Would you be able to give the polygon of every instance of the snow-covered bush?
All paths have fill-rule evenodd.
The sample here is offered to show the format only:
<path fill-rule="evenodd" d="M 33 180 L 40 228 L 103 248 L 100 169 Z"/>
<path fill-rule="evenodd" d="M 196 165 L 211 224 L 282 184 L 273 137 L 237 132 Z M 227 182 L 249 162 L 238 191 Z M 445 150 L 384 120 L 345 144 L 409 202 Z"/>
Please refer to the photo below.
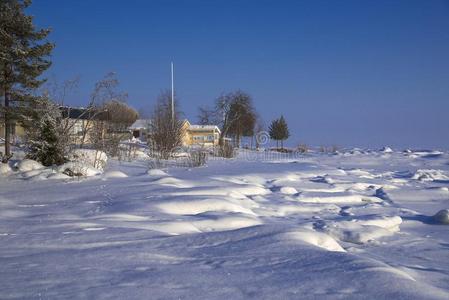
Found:
<path fill-rule="evenodd" d="M 207 160 L 207 153 L 204 151 L 192 151 L 189 156 L 188 161 L 190 167 L 199 167 L 205 165 Z"/>
<path fill-rule="evenodd" d="M 100 170 L 103 170 L 107 163 L 108 158 L 106 153 L 98 150 L 90 149 L 75 149 L 70 151 L 67 157 L 70 162 L 76 162 L 87 165 Z"/>
<path fill-rule="evenodd" d="M 62 129 L 60 125 L 61 113 L 58 106 L 47 98 L 41 98 L 35 102 L 32 112 L 29 117 L 24 122 L 27 129 L 26 141 L 27 149 L 27 158 L 41 162 L 44 166 L 59 165 L 65 162 L 65 156 L 67 144 L 63 138 Z"/>
<path fill-rule="evenodd" d="M 78 177 L 93 176 L 101 174 L 106 165 L 108 158 L 104 152 L 92 149 L 74 149 L 67 155 L 69 162 L 68 162 L 58 167 L 58 172 L 65 174 L 71 177 Z"/>
<path fill-rule="evenodd" d="M 62 173 L 71 177 L 86 177 L 98 175 L 102 173 L 99 169 L 97 169 L 86 163 L 80 162 L 68 162 L 56 168 L 58 173 Z"/>

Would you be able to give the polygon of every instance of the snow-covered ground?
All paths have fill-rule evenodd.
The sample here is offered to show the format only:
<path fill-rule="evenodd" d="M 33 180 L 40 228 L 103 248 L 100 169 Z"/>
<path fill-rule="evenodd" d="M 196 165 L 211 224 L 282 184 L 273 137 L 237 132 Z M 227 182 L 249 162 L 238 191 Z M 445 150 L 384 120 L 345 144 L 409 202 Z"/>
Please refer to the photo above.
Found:
<path fill-rule="evenodd" d="M 18 173 L 4 167 L 0 175 L 0 298 L 71 299 L 75 298 L 106 299 L 169 299 L 254 298 L 284 299 L 331 298 L 378 299 L 382 298 L 449 299 L 449 234 L 448 215 L 449 201 L 449 153 L 422 151 L 395 152 L 386 149 L 371 152 L 355 150 L 336 155 L 312 154 L 296 157 L 258 153 L 242 153 L 238 158 L 226 161 L 210 160 L 207 166 L 193 169 L 175 168 L 148 171 L 148 161 L 121 163 L 110 159 L 103 174 L 79 180 L 70 180 L 62 176 L 43 176 L 34 169 Z"/>

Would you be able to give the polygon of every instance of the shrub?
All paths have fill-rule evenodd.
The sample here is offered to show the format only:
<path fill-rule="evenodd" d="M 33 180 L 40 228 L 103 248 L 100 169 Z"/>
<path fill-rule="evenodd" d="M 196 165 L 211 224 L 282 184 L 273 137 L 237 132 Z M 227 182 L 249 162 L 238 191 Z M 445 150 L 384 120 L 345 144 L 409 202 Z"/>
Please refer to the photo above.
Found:
<path fill-rule="evenodd" d="M 207 160 L 207 153 L 203 151 L 197 150 L 196 151 L 192 151 L 189 156 L 188 161 L 190 167 L 199 167 L 205 165 Z"/>
<path fill-rule="evenodd" d="M 300 144 L 299 146 L 298 144 L 297 151 L 300 153 L 307 153 L 309 151 L 309 147 L 305 144 Z"/>
<path fill-rule="evenodd" d="M 219 147 L 219 156 L 225 158 L 231 158 L 235 157 L 235 150 L 233 146 L 229 143 L 225 143 Z"/>
<path fill-rule="evenodd" d="M 27 158 L 41 162 L 44 166 L 59 165 L 63 164 L 66 160 L 65 157 L 67 146 L 61 137 L 62 135 L 60 123 L 61 113 L 57 105 L 48 99 L 43 98 L 35 102 L 35 110 L 30 119 L 25 122 L 29 123 L 26 137 L 27 151 Z"/>

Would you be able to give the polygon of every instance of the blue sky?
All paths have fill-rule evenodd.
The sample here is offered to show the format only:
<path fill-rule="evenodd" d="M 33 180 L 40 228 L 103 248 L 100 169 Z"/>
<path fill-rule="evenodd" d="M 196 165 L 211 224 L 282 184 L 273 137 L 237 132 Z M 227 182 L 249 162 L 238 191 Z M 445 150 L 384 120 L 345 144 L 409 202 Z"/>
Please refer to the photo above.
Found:
<path fill-rule="evenodd" d="M 170 86 L 170 61 L 174 60 L 176 71 L 176 88 L 183 111 L 189 119 L 196 120 L 197 106 L 210 104 L 223 92 L 241 89 L 252 95 L 258 111 L 267 124 L 283 113 L 290 125 L 291 137 L 288 145 L 298 144 L 379 147 L 385 145 L 396 147 L 449 148 L 449 1 L 440 0 L 338 1 L 286 1 L 242 0 L 176 1 L 170 0 L 142 1 L 83 0 L 75 1 L 35 0 L 28 12 L 35 15 L 35 22 L 40 26 L 54 28 L 50 38 L 56 45 L 53 55 L 53 67 L 46 73 L 62 81 L 79 75 L 81 79 L 79 91 L 68 100 L 75 105 L 86 104 L 94 83 L 109 71 L 117 72 L 123 91 L 129 92 L 129 102 L 133 107 L 150 109 L 160 91 Z"/>

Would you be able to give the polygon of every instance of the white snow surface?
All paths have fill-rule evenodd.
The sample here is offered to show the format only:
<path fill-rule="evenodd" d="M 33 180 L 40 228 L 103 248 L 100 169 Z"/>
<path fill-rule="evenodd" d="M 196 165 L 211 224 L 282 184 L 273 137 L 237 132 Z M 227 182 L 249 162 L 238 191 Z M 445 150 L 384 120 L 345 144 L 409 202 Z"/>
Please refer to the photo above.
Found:
<path fill-rule="evenodd" d="M 229 160 L 210 159 L 205 167 L 188 169 L 182 168 L 148 169 L 149 161 L 120 162 L 110 159 L 104 173 L 78 161 L 68 163 L 73 168 L 77 164 L 92 171 L 91 177 L 72 179 L 53 168 L 45 168 L 31 161 L 23 160 L 17 164 L 18 172 L 3 164 L 0 180 L 0 298 L 5 299 L 320 299 L 449 299 L 449 236 L 448 232 L 449 198 L 449 154 L 441 151 L 368 151 L 357 149 L 333 155 L 315 153 L 293 157 L 288 154 L 272 154 L 265 152 L 241 152 L 237 158 Z"/>

